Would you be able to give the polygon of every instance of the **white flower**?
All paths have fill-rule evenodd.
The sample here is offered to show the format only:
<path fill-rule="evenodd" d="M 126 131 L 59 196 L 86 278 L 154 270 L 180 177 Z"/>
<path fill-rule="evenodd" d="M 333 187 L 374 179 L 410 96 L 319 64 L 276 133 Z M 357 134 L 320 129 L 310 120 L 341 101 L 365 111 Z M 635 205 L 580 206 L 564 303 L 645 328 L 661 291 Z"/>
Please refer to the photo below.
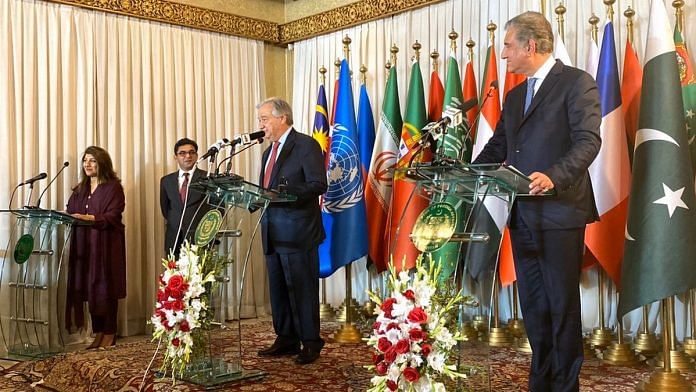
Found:
<path fill-rule="evenodd" d="M 402 335 L 404 335 L 402 331 L 398 328 L 394 328 L 386 332 L 385 337 L 393 344 L 395 344 L 405 336 Z"/>
<path fill-rule="evenodd" d="M 403 301 L 397 301 L 393 306 L 392 312 L 392 316 L 396 318 L 402 317 L 406 317 L 408 314 L 414 307 L 413 303 L 402 296 Z"/>
<path fill-rule="evenodd" d="M 448 329 L 443 327 L 444 328 L 440 328 L 435 338 L 437 342 L 443 346 L 444 348 L 448 350 L 456 344 L 453 336 Z"/>
<path fill-rule="evenodd" d="M 397 382 L 401 373 L 400 367 L 393 364 L 389 366 L 387 373 L 387 378 L 392 381 Z"/>
<path fill-rule="evenodd" d="M 439 382 L 433 384 L 433 392 L 446 392 L 446 389 L 443 383 L 439 383 Z"/>
<path fill-rule="evenodd" d="M 427 360 L 429 366 L 439 373 L 441 373 L 444 371 L 445 361 L 445 354 L 439 351 L 440 350 L 435 350 L 428 355 Z"/>

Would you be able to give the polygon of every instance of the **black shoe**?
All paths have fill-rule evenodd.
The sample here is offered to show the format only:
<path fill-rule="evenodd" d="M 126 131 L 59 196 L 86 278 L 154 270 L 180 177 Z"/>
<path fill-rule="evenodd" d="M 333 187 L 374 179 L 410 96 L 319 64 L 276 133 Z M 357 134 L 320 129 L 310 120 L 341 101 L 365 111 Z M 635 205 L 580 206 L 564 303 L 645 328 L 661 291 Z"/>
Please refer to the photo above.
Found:
<path fill-rule="evenodd" d="M 295 359 L 295 363 L 302 365 L 307 364 L 315 362 L 320 356 L 320 352 L 324 345 L 322 340 L 319 345 L 311 345 L 303 344 L 302 350 L 299 354 Z"/>
<path fill-rule="evenodd" d="M 279 343 L 277 339 L 270 347 L 258 351 L 258 356 L 276 356 L 291 355 L 295 355 L 300 353 L 300 346 L 299 342 L 297 343 L 285 344 Z"/>

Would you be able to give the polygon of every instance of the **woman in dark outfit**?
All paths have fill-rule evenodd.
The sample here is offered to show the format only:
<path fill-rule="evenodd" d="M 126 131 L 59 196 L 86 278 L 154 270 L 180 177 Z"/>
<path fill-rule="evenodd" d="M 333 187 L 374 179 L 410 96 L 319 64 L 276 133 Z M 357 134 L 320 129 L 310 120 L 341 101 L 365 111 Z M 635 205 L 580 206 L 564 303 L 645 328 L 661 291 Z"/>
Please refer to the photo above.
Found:
<path fill-rule="evenodd" d="M 124 191 L 115 172 L 109 153 L 100 147 L 92 146 L 86 149 L 82 159 L 82 178 L 79 184 L 75 186 L 67 205 L 67 212 L 78 219 L 90 221 L 91 225 L 74 227 L 70 249 L 66 303 L 66 327 L 69 331 L 73 325 L 78 328 L 84 327 L 84 302 L 88 303 L 95 340 L 88 348 L 105 347 L 115 345 L 118 300 L 126 296 L 125 236 L 122 215 L 125 205 Z"/>

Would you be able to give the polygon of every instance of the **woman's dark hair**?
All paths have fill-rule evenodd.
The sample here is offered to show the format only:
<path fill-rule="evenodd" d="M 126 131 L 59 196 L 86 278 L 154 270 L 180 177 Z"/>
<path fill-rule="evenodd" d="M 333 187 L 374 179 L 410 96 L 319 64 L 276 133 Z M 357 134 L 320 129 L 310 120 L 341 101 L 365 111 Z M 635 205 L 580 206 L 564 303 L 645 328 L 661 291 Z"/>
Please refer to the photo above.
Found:
<path fill-rule="evenodd" d="M 120 181 L 116 173 L 113 168 L 113 163 L 107 151 L 101 147 L 91 146 L 86 148 L 85 152 L 83 154 L 80 163 L 82 162 L 87 154 L 91 155 L 96 159 L 98 167 L 98 178 L 100 184 L 108 181 L 115 180 Z M 79 191 L 90 188 L 90 179 L 86 174 L 82 165 L 81 168 L 81 181 L 72 189 L 75 191 Z"/>

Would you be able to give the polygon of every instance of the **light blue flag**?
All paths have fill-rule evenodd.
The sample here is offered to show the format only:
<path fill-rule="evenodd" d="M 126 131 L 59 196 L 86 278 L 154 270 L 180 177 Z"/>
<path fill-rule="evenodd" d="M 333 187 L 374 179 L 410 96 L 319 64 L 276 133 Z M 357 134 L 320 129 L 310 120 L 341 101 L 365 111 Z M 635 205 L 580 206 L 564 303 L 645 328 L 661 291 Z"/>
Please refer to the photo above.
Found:
<path fill-rule="evenodd" d="M 360 90 L 359 105 L 358 110 L 357 123 L 360 151 L 360 157 L 362 169 L 363 181 L 367 181 L 367 176 L 369 172 L 372 155 L 375 142 L 375 130 L 374 119 L 370 101 L 365 84 L 363 83 Z"/>
<path fill-rule="evenodd" d="M 329 160 L 327 168 L 328 189 L 325 195 L 322 210 L 322 217 L 327 239 L 319 246 L 320 268 L 320 277 L 328 277 L 339 268 L 367 255 L 367 234 L 363 174 L 362 176 L 360 151 L 349 68 L 345 58 L 341 65 L 336 109 L 331 138 Z"/>

